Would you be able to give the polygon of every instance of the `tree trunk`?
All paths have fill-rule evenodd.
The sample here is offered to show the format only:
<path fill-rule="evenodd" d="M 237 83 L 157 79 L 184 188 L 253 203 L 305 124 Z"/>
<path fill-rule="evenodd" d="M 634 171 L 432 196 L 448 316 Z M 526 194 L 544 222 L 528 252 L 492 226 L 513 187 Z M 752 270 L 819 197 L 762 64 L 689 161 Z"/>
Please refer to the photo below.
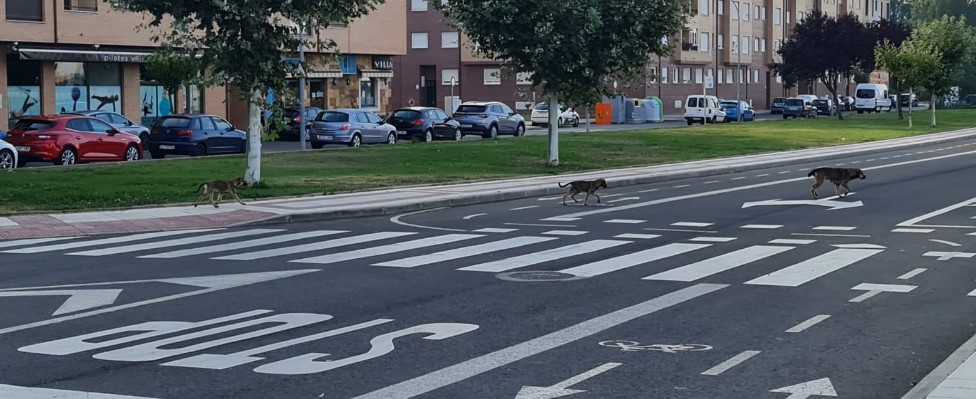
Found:
<path fill-rule="evenodd" d="M 548 160 L 547 165 L 553 167 L 558 166 L 559 162 L 558 155 L 558 126 L 559 108 L 557 95 L 553 93 L 550 93 L 548 103 L 549 114 L 548 115 L 548 139 L 549 147 Z"/>
<path fill-rule="evenodd" d="M 901 91 L 902 91 L 900 86 L 901 84 L 900 80 L 895 79 L 896 87 L 897 88 L 896 92 L 897 110 L 899 119 L 904 119 L 903 112 L 900 99 Z M 909 107 L 911 104 L 911 99 L 909 95 Z"/>
<path fill-rule="evenodd" d="M 248 185 L 254 185 L 260 182 L 261 178 L 261 130 L 260 115 L 262 110 L 259 104 L 264 100 L 261 92 L 255 90 L 252 93 L 249 103 L 249 121 L 247 131 L 247 147 L 246 170 L 244 178 Z"/>
<path fill-rule="evenodd" d="M 936 127 L 936 97 L 933 93 L 931 96 L 931 108 L 932 112 L 931 121 L 931 125 L 932 127 Z"/>
<path fill-rule="evenodd" d="M 843 120 L 842 109 L 839 103 L 836 103 L 838 95 L 837 94 L 837 84 L 836 80 L 830 83 L 823 81 L 824 85 L 825 85 L 832 96 L 831 103 L 835 103 L 838 120 Z"/>

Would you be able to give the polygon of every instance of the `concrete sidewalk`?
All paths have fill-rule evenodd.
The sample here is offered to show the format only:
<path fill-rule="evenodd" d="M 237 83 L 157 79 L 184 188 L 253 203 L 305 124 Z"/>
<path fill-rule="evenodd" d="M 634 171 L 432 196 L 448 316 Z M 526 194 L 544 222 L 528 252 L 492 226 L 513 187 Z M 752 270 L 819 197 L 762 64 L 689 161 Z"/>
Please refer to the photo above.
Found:
<path fill-rule="evenodd" d="M 407 187 L 337 195 L 322 195 L 255 201 L 247 201 L 246 207 L 225 199 L 219 209 L 208 205 L 195 208 L 187 205 L 90 212 L 35 214 L 0 218 L 0 239 L 30 238 L 158 231 L 178 229 L 227 227 L 251 224 L 308 221 L 394 214 L 439 207 L 464 205 L 564 193 L 555 183 L 581 179 L 605 178 L 612 187 L 649 183 L 684 178 L 716 175 L 789 164 L 804 161 L 824 161 L 853 155 L 967 139 L 976 137 L 976 128 L 957 131 L 843 146 L 843 152 L 834 146 L 783 152 L 640 167 L 494 181 L 428 186 Z"/>

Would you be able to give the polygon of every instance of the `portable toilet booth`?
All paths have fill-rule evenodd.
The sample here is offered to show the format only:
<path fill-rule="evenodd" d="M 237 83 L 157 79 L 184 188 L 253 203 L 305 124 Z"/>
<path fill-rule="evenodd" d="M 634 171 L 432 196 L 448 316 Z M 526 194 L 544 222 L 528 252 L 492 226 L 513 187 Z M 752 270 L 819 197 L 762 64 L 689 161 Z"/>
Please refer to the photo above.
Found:
<path fill-rule="evenodd" d="M 654 95 L 643 100 L 643 104 L 645 113 L 645 122 L 664 122 L 664 110 L 663 101 Z"/>
<path fill-rule="evenodd" d="M 641 99 L 633 98 L 628 98 L 625 102 L 625 123 L 630 124 L 641 124 L 646 122 L 646 117 Z"/>

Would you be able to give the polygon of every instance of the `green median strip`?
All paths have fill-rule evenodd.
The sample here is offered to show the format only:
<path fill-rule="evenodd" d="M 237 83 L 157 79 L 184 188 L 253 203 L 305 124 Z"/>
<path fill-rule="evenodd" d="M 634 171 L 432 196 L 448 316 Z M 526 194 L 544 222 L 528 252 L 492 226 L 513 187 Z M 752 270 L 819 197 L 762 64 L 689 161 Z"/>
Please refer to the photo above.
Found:
<path fill-rule="evenodd" d="M 244 200 L 296 195 L 341 193 L 408 185 L 439 184 L 521 177 L 657 164 L 881 140 L 973 127 L 976 123 L 976 110 L 939 110 L 937 128 L 929 127 L 930 112 L 915 112 L 914 130 L 907 129 L 907 120 L 898 120 L 895 112 L 863 115 L 846 114 L 844 122 L 828 117 L 805 120 L 780 120 L 697 126 L 690 128 L 659 128 L 622 131 L 560 134 L 560 167 L 546 167 L 547 137 L 541 136 L 460 142 L 408 143 L 263 155 L 262 185 L 242 188 L 239 192 Z M 108 163 L 52 168 L 23 168 L 11 173 L 0 173 L 0 215 L 47 211 L 68 211 L 121 208 L 152 205 L 191 203 L 200 195 L 193 192 L 201 182 L 213 179 L 230 179 L 243 174 L 245 164 L 244 155 L 166 160 L 162 162 Z"/>

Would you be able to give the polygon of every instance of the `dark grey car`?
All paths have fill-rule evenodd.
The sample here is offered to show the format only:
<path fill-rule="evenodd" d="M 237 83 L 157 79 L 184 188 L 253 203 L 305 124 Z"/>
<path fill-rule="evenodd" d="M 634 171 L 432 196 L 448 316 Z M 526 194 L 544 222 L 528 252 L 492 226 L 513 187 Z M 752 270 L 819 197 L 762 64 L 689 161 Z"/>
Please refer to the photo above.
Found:
<path fill-rule="evenodd" d="M 459 122 L 462 131 L 462 135 L 477 134 L 485 138 L 496 138 L 500 134 L 509 134 L 515 136 L 522 136 L 525 132 L 525 121 L 523 117 L 512 110 L 506 104 L 499 102 L 465 102 L 458 107 L 452 117 Z"/>
<path fill-rule="evenodd" d="M 395 144 L 397 140 L 396 128 L 385 121 L 374 113 L 366 110 L 345 108 L 329 110 L 319 113 L 312 123 L 312 128 L 309 133 L 311 146 L 318 149 L 327 144 L 343 144 L 353 147 L 358 147 L 362 144 L 379 143 Z"/>
<path fill-rule="evenodd" d="M 119 130 L 139 137 L 143 146 L 145 147 L 150 134 L 150 128 L 133 122 L 122 115 L 115 112 L 96 110 L 85 110 L 83 111 L 74 111 L 66 114 L 82 115 L 95 118 L 107 123 Z"/>

